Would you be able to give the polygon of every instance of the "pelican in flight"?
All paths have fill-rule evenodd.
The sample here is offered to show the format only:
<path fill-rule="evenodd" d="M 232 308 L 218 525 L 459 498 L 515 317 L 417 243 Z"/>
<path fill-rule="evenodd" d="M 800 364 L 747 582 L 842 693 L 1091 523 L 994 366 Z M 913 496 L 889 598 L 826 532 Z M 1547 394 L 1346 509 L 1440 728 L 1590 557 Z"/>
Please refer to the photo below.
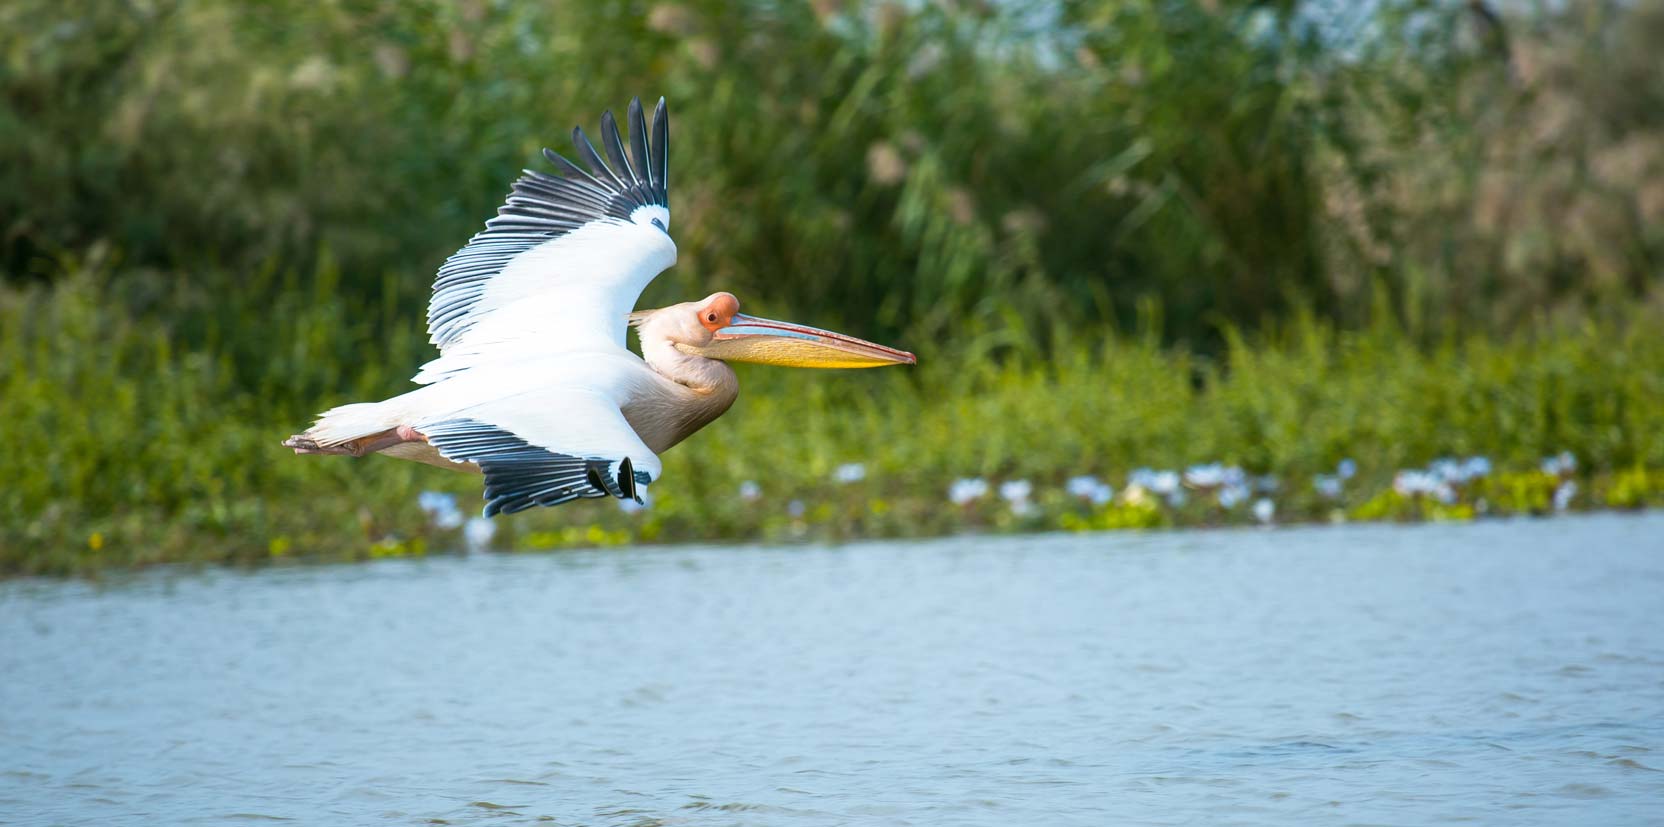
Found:
<path fill-rule="evenodd" d="M 600 119 L 604 159 L 579 128 L 572 135 L 582 167 L 547 149 L 542 152 L 561 175 L 525 170 L 494 219 L 439 268 L 428 310 L 428 330 L 441 355 L 423 366 L 412 380 L 423 387 L 383 401 L 343 405 L 321 414 L 314 426 L 282 443 L 299 454 L 385 455 L 483 474 L 487 516 L 606 496 L 636 500 L 661 474 L 660 454 L 722 415 L 738 397 L 738 382 L 729 361 L 816 368 L 856 368 L 916 363 L 913 354 L 830 331 L 740 314 L 738 298 L 725 292 L 659 309 L 631 312 L 646 284 L 677 261 L 668 208 L 668 114 L 661 98 L 649 131 L 638 99 L 628 108 L 629 152 L 611 111 Z M 637 328 L 642 357 L 625 348 L 627 325 Z"/>

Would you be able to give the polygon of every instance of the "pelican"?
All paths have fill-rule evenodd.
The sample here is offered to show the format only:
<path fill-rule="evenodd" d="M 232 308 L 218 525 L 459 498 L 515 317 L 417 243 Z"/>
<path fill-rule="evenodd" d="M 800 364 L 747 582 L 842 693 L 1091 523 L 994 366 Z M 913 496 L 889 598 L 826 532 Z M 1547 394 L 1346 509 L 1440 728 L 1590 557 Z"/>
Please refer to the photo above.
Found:
<path fill-rule="evenodd" d="M 379 402 L 346 404 L 322 413 L 309 429 L 282 442 L 298 454 L 365 456 L 376 453 L 484 475 L 485 516 L 607 496 L 638 501 L 663 470 L 658 456 L 728 411 L 738 395 L 738 380 L 728 361 L 817 368 L 859 368 L 916 363 L 913 354 L 824 329 L 744 315 L 738 299 L 727 291 L 664 308 L 631 312 L 645 286 L 676 262 L 677 248 L 668 231 L 668 111 L 661 97 L 649 133 L 639 98 L 627 110 L 628 149 L 610 110 L 600 120 L 604 160 L 579 127 L 572 139 L 582 167 L 544 148 L 559 176 L 525 169 L 495 217 L 439 269 L 428 308 L 428 332 L 440 353 L 412 378 L 421 388 Z M 628 326 L 638 330 L 640 358 L 625 346 Z"/>

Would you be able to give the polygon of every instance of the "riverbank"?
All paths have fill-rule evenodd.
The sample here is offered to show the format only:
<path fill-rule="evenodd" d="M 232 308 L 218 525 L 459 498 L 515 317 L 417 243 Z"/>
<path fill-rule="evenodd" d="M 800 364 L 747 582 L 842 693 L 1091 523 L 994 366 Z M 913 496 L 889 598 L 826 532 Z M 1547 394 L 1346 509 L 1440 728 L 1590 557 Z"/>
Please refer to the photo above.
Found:
<path fill-rule="evenodd" d="M 490 547 L 523 550 L 647 542 L 832 540 L 978 532 L 1129 528 L 1347 520 L 1480 519 L 1484 516 L 1657 505 L 1664 501 L 1664 354 L 1655 311 L 1642 308 L 1625 316 L 1538 327 L 1510 338 L 1413 336 L 1393 323 L 1350 332 L 1305 320 L 1251 341 L 1233 335 L 1215 358 L 1164 347 L 1151 336 L 1119 335 L 1056 345 L 1047 359 L 924 342 L 897 343 L 921 352 L 919 368 L 845 373 L 742 367 L 742 396 L 731 413 L 669 454 L 649 508 L 624 511 L 610 500 L 531 512 L 495 521 Z M 426 354 L 418 320 L 388 308 L 345 308 L 326 274 L 303 282 L 273 274 L 251 277 L 234 294 L 192 295 L 188 273 L 155 282 L 90 273 L 44 288 L 0 290 L 0 418 L 10 439 L 0 458 L 0 574 L 85 574 L 99 569 L 180 561 L 245 563 L 301 555 L 347 560 L 457 548 L 479 503 L 478 478 L 378 457 L 360 461 L 294 456 L 277 444 L 326 406 L 397 393 Z M 217 329 L 212 318 L 243 319 L 236 330 Z"/>

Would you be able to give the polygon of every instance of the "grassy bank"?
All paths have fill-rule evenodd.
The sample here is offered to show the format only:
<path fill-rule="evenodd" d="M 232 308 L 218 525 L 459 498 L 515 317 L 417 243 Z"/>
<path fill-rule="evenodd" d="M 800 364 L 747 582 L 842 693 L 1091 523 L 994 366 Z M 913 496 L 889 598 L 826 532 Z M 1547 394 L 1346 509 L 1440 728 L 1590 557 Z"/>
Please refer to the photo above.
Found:
<path fill-rule="evenodd" d="M 515 549 L 691 540 L 777 540 L 929 535 L 961 531 L 1170 526 L 1249 522 L 1271 502 L 1276 520 L 1467 518 L 1494 514 L 1571 508 L 1664 503 L 1664 350 L 1658 310 L 1638 308 L 1604 320 L 1529 329 L 1508 338 L 1410 335 L 1391 323 L 1349 333 L 1299 318 L 1249 342 L 1235 336 L 1214 360 L 1160 346 L 1152 332 L 1059 343 L 1047 362 L 989 356 L 996 341 L 945 348 L 908 341 L 922 356 L 917 370 L 817 372 L 742 367 L 742 398 L 730 414 L 667 456 L 651 508 L 627 514 L 608 501 L 499 518 L 494 546 Z M 0 573 L 67 573 L 168 561 L 256 561 L 302 555 L 345 559 L 460 547 L 459 529 L 437 526 L 417 503 L 421 491 L 454 492 L 464 513 L 478 509 L 478 478 L 381 458 L 360 461 L 292 456 L 277 443 L 324 406 L 397 393 L 426 354 L 418 318 L 403 318 L 397 305 L 347 307 L 337 300 L 331 270 L 303 278 L 272 271 L 250 273 L 233 292 L 198 293 L 191 273 L 119 272 L 93 259 L 55 285 L 0 290 L 0 417 L 7 437 L 0 468 Z M 1216 463 L 1241 468 L 1243 486 L 1227 489 L 1199 472 L 1172 494 L 1158 475 L 1130 473 Z M 1440 482 L 1398 476 L 1443 457 L 1485 458 L 1488 473 Z M 1318 490 L 1343 460 L 1355 460 L 1356 475 Z M 1575 455 L 1577 468 L 1541 468 L 1544 456 Z M 236 330 L 217 327 L 214 319 L 240 319 Z"/>

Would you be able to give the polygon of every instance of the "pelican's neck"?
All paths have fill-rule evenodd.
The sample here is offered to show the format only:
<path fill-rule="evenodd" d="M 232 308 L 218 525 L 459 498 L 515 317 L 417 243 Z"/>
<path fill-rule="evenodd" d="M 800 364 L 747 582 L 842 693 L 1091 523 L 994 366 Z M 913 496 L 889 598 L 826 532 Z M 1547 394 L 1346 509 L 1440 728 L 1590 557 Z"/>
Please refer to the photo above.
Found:
<path fill-rule="evenodd" d="M 738 394 L 738 381 L 732 368 L 722 361 L 684 353 L 666 338 L 644 336 L 642 344 L 643 356 L 649 368 L 665 381 L 649 383 L 622 408 L 626 419 L 650 449 L 657 453 L 667 450 L 721 415 L 732 405 Z"/>
<path fill-rule="evenodd" d="M 644 360 L 657 374 L 700 393 L 737 393 L 737 378 L 732 368 L 722 361 L 685 353 L 679 349 L 667 338 L 643 337 L 642 346 Z"/>

